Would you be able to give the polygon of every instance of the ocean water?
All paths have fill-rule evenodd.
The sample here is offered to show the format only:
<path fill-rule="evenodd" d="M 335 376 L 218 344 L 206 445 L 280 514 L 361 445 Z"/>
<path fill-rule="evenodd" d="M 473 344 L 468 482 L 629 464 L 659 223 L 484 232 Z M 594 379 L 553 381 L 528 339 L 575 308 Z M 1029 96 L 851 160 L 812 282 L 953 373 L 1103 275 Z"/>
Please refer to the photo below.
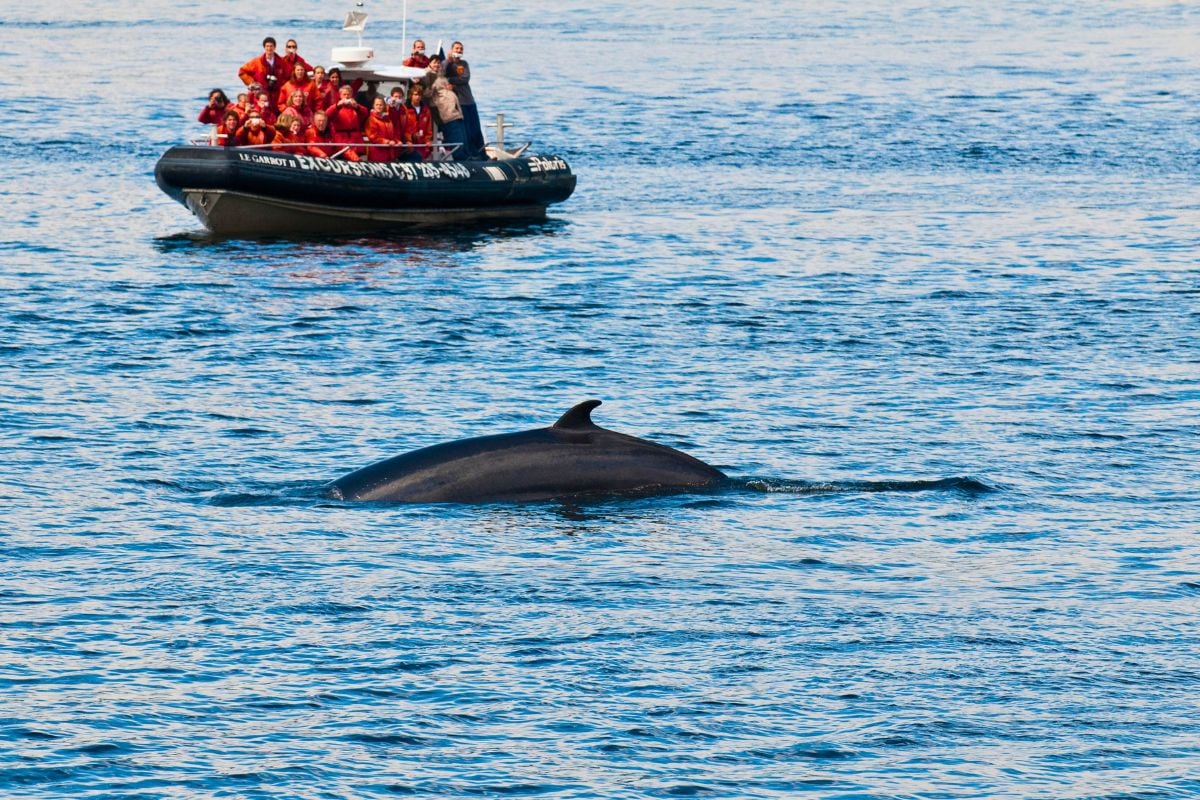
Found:
<path fill-rule="evenodd" d="M 411 4 L 408 37 L 464 41 L 483 117 L 504 111 L 519 139 L 571 162 L 580 187 L 542 223 L 360 238 L 214 239 L 153 184 L 154 161 L 167 147 L 202 132 L 193 121 L 212 86 L 229 89 L 264 35 L 295 36 L 313 63 L 347 40 L 329 3 L 0 3 L 0 715 L 0 797 L 297 797 L 1191 798 L 1200 794 L 1200 120 L 1196 99 L 1200 12 L 1193 4 L 1129 0 L 984 4 L 894 2 Z M 538 427 L 594 396 L 598 424 L 678 447 L 729 472 L 736 482 L 710 494 L 522 505 L 356 505 L 324 499 L 322 483 L 383 457 L 450 439 Z M 383 57 L 404 55 L 398 4 L 369 4 L 368 40 Z"/>

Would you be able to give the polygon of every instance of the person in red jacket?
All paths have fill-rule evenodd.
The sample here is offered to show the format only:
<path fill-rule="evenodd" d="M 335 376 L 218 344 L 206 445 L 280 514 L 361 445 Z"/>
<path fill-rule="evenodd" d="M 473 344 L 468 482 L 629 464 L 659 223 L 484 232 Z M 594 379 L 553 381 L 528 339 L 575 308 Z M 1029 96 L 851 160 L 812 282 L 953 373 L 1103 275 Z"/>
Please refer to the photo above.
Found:
<path fill-rule="evenodd" d="M 325 112 L 328 117 L 333 141 L 343 145 L 356 145 L 364 143 L 362 131 L 368 115 L 367 109 L 354 100 L 352 88 L 344 84 L 340 86 L 338 102 L 328 107 Z M 360 160 L 354 146 L 346 149 L 346 155 L 353 153 L 357 156 L 351 160 Z"/>
<path fill-rule="evenodd" d="M 296 63 L 288 81 L 283 84 L 279 90 L 277 107 L 280 112 L 290 101 L 292 93 L 298 90 L 308 95 L 312 87 L 312 82 L 308 75 L 306 67 L 300 63 Z"/>
<path fill-rule="evenodd" d="M 433 134 L 432 114 L 429 106 L 425 104 L 423 87 L 415 82 L 409 89 L 408 104 L 403 107 L 404 119 L 398 130 L 404 143 L 411 146 L 406 149 L 405 161 L 426 161 L 430 157 Z"/>
<path fill-rule="evenodd" d="M 390 95 L 386 101 L 387 109 L 395 130 L 398 136 L 403 140 L 403 135 L 405 94 L 405 90 L 403 86 L 396 86 L 391 89 Z"/>
<path fill-rule="evenodd" d="M 401 144 L 392 122 L 386 103 L 382 97 L 376 97 L 373 104 L 373 108 L 364 125 L 364 136 L 371 145 L 383 145 L 368 148 L 368 161 L 388 163 L 395 160 L 396 151 L 395 146 Z"/>
<path fill-rule="evenodd" d="M 303 65 L 306 74 L 312 70 L 312 66 L 301 56 L 298 53 L 298 46 L 295 39 L 288 39 L 285 44 L 285 51 L 282 57 L 285 63 L 286 73 L 290 78 L 293 74 L 295 66 L 298 64 Z"/>
<path fill-rule="evenodd" d="M 256 82 L 265 89 L 270 96 L 274 106 L 277 102 L 277 96 L 279 88 L 289 77 L 288 66 L 282 57 L 276 54 L 276 43 L 273 37 L 268 36 L 263 41 L 263 54 L 249 61 L 240 68 L 238 75 L 245 85 L 249 86 Z"/>
<path fill-rule="evenodd" d="M 309 91 L 309 107 L 315 109 L 323 109 L 329 104 L 324 101 L 328 87 L 328 83 L 325 68 L 319 65 L 313 68 Z"/>
<path fill-rule="evenodd" d="M 244 122 L 251 110 L 255 110 L 257 107 L 255 102 L 251 100 L 251 95 L 247 92 L 237 94 L 237 102 L 233 105 L 228 107 L 227 110 L 234 110 L 238 114 L 240 122 Z"/>
<path fill-rule="evenodd" d="M 328 124 L 328 118 L 324 111 L 316 111 L 313 116 L 313 124 L 304 134 L 304 141 L 308 144 L 303 153 L 318 158 L 331 158 L 340 148 L 332 143 L 332 134 Z M 356 156 L 346 160 L 358 160 Z M 346 151 L 352 155 L 354 151 Z"/>
<path fill-rule="evenodd" d="M 329 70 L 324 81 L 321 85 L 319 96 L 315 98 L 316 103 L 315 108 L 324 109 L 338 101 L 341 82 L 341 74 L 339 69 L 335 67 Z"/>
<path fill-rule="evenodd" d="M 242 120 L 237 111 L 230 109 L 225 112 L 221 125 L 216 128 L 215 135 L 215 143 L 219 145 L 231 147 L 236 145 L 236 136 L 238 131 L 242 124 Z"/>
<path fill-rule="evenodd" d="M 427 67 L 430 59 L 425 53 L 425 42 L 420 39 L 416 39 L 413 44 L 411 55 L 403 61 L 403 66 L 410 67 L 415 67 L 423 69 Z"/>
<path fill-rule="evenodd" d="M 259 146 L 272 143 L 277 135 L 275 129 L 265 123 L 260 113 L 256 111 L 252 111 L 246 121 L 238 131 L 236 137 L 237 146 Z"/>
<path fill-rule="evenodd" d="M 229 100 L 226 94 L 220 88 L 210 90 L 208 102 L 197 118 L 200 123 L 216 125 L 220 125 L 229 106 Z"/>
<path fill-rule="evenodd" d="M 278 117 L 278 113 L 275 106 L 271 101 L 269 94 L 265 91 L 261 91 L 257 96 L 257 103 L 253 107 L 257 109 L 267 125 L 274 125 Z"/>
<path fill-rule="evenodd" d="M 317 104 L 315 108 L 325 108 L 340 101 L 340 90 L 343 84 L 340 68 L 335 67 L 329 70 L 326 90 L 321 98 L 321 102 Z M 363 78 L 357 78 L 350 85 L 352 96 L 356 95 L 363 83 Z"/>

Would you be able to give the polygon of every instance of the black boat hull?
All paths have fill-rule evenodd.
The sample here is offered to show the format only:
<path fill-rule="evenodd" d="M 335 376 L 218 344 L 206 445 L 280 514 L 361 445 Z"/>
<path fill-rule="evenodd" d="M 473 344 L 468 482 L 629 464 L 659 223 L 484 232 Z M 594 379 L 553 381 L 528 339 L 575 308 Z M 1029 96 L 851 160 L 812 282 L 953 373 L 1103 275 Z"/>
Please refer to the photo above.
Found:
<path fill-rule="evenodd" d="M 155 180 L 163 191 L 189 208 L 209 230 L 222 235 L 254 235 L 351 232 L 494 219 L 538 218 L 545 215 L 546 206 L 568 199 L 577 181 L 564 160 L 553 156 L 533 156 L 491 161 L 410 163 L 359 163 L 251 149 L 193 146 L 180 146 L 169 149 L 156 164 Z"/>

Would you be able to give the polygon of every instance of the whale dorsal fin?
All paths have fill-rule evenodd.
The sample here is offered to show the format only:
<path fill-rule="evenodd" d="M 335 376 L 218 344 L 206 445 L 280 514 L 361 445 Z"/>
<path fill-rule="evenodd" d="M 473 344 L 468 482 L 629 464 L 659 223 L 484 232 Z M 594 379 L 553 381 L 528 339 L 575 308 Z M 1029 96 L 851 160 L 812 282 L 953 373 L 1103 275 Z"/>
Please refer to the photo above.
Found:
<path fill-rule="evenodd" d="M 580 430 L 588 430 L 597 428 L 590 418 L 590 414 L 593 409 L 601 405 L 601 401 L 592 399 L 578 404 L 566 412 L 552 427 L 557 429 Z"/>

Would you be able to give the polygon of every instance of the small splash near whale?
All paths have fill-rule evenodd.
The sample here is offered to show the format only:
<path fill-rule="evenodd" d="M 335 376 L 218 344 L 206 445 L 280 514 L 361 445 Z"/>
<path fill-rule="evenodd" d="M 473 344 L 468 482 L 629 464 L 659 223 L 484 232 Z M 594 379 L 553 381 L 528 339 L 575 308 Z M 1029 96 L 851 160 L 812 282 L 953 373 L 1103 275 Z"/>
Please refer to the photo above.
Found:
<path fill-rule="evenodd" d="M 860 480 L 821 481 L 785 480 L 770 478 L 752 478 L 734 481 L 749 491 L 776 494 L 840 494 L 906 492 L 947 492 L 973 497 L 992 493 L 1000 490 L 970 477 L 961 476 L 936 479 L 864 481 Z"/>
<path fill-rule="evenodd" d="M 685 494 L 710 495 L 709 501 L 720 505 L 740 493 L 811 495 L 827 495 L 873 493 L 948 493 L 971 498 L 994 493 L 1002 490 L 970 477 L 961 476 L 936 479 L 867 481 L 862 480 L 813 481 L 767 477 L 741 478 L 732 477 L 706 490 L 690 490 Z M 244 482 L 233 488 L 228 486 L 195 488 L 194 493 L 201 496 L 204 503 L 220 507 L 241 507 L 283 505 L 325 505 L 338 506 L 350 502 L 330 491 L 327 485 L 310 481 L 274 484 Z M 582 495 L 569 498 L 573 504 L 606 503 L 616 500 L 644 500 L 652 494 L 667 497 L 681 493 L 677 491 L 617 492 Z M 560 500 L 514 501 L 518 505 L 537 503 L 554 504 Z M 488 505 L 505 505 L 501 502 Z M 707 501 L 698 499 L 700 505 Z"/>
<path fill-rule="evenodd" d="M 324 501 L 330 499 L 324 492 L 324 484 L 314 481 L 288 481 L 270 482 L 245 480 L 229 483 L 207 480 L 190 480 L 140 479 L 125 481 L 159 492 L 180 496 L 191 502 L 217 507 L 290 506 L 311 506 L 316 501 Z"/>

